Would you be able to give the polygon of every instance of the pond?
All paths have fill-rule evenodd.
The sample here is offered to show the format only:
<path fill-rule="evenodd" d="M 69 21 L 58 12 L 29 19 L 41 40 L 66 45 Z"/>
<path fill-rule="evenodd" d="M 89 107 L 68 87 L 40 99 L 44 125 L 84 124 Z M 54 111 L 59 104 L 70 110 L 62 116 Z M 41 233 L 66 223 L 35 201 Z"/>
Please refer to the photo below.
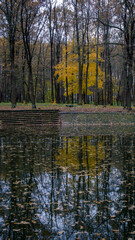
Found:
<path fill-rule="evenodd" d="M 3 240 L 13 239 L 17 240 L 22 239 L 41 239 L 70 240 L 79 239 L 83 240 L 104 239 L 135 239 L 135 134 L 131 133 L 125 133 L 96 134 L 76 136 L 65 136 L 58 133 L 45 134 L 44 131 L 28 131 L 28 129 L 18 130 L 7 130 L 1 130 L 0 139 L 0 239 Z"/>

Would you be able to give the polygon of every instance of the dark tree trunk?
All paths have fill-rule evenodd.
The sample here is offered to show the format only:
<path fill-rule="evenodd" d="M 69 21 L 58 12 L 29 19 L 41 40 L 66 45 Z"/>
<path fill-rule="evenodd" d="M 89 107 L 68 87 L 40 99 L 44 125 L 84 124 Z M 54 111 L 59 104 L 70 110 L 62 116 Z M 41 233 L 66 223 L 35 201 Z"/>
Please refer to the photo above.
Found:
<path fill-rule="evenodd" d="M 79 31 L 78 16 L 78 0 L 76 0 L 75 7 L 75 15 L 76 27 L 76 31 L 77 47 L 78 60 L 79 68 L 79 97 L 78 104 L 81 105 L 82 105 L 82 68 L 81 59 L 80 42 Z"/>
<path fill-rule="evenodd" d="M 21 90 L 22 94 L 22 100 L 25 101 L 26 100 L 25 91 L 25 66 L 23 63 L 22 70 L 22 92 Z"/>
<path fill-rule="evenodd" d="M 55 94 L 56 102 L 59 103 L 60 103 L 60 83 L 57 83 L 57 78 L 56 76 L 55 83 Z M 57 63 L 55 64 L 59 64 L 60 60 L 60 49 L 61 51 L 60 40 L 56 45 L 56 59 Z"/>
<path fill-rule="evenodd" d="M 135 106 L 135 84 L 134 82 L 133 91 L 133 106 Z"/>
<path fill-rule="evenodd" d="M 110 58 L 110 52 L 109 54 L 109 60 L 108 64 L 109 72 L 109 104 L 112 105 L 113 105 L 113 90 L 112 77 L 112 68 Z"/>
<path fill-rule="evenodd" d="M 42 96 L 42 100 L 44 104 L 45 102 L 45 67 L 43 67 L 43 83 Z"/>
<path fill-rule="evenodd" d="M 88 85 L 87 87 L 88 83 L 88 79 L 89 65 L 89 42 L 88 29 L 88 24 L 87 27 L 87 62 L 86 75 L 86 80 L 85 93 L 85 103 L 88 104 L 88 98 L 87 93 Z"/>
<path fill-rule="evenodd" d="M 31 97 L 32 109 L 35 109 L 36 108 L 35 99 L 34 91 L 33 80 L 32 67 L 30 62 L 29 67 L 29 83 L 30 87 Z"/>
<path fill-rule="evenodd" d="M 51 97 L 53 103 L 54 101 L 54 87 L 53 74 L 54 76 L 53 69 L 53 42 L 52 39 L 50 44 L 51 46 Z"/>
<path fill-rule="evenodd" d="M 130 111 L 131 109 L 131 93 L 133 82 L 133 73 L 132 75 L 133 67 L 133 51 L 134 33 L 134 20 L 132 14 L 130 15 L 131 19 L 129 23 L 128 14 L 128 8 L 129 6 L 127 0 L 125 0 L 125 7 L 124 24 L 124 37 L 125 45 L 126 57 L 125 61 L 126 67 L 126 105 L 128 110 Z"/>
<path fill-rule="evenodd" d="M 97 24 L 97 45 L 96 49 L 97 47 L 96 52 L 96 82 L 95 91 L 95 95 L 94 104 L 97 105 L 98 105 L 98 72 L 99 62 L 98 58 L 99 48 L 99 14 L 100 0 L 98 0 L 98 9 Z"/>
<path fill-rule="evenodd" d="M 67 70 L 67 65 L 68 67 L 67 63 L 68 59 L 67 50 L 67 23 L 66 10 L 64 5 L 64 23 L 65 37 L 65 47 L 66 51 L 65 60 L 66 74 L 66 102 L 69 103 L 68 87 L 68 83 Z"/>
<path fill-rule="evenodd" d="M 50 58 L 51 72 L 51 77 L 50 75 L 51 79 L 51 101 L 54 102 L 54 73 L 53 68 L 54 64 L 53 60 L 54 62 L 53 45 L 54 45 L 53 42 L 54 36 L 53 38 L 54 32 L 54 30 L 52 26 L 52 4 L 50 0 L 49 3 L 49 25 L 50 41 L 50 56 L 51 60 Z"/>
<path fill-rule="evenodd" d="M 67 70 L 67 43 L 66 45 L 66 64 L 65 62 L 66 68 L 66 99 L 67 103 L 69 103 L 69 99 L 68 90 L 68 83 Z"/>
<path fill-rule="evenodd" d="M 14 108 L 16 107 L 16 96 L 17 98 L 16 91 L 17 93 L 16 86 L 16 80 L 15 73 L 14 62 L 14 58 L 12 58 L 11 63 L 11 107 Z"/>

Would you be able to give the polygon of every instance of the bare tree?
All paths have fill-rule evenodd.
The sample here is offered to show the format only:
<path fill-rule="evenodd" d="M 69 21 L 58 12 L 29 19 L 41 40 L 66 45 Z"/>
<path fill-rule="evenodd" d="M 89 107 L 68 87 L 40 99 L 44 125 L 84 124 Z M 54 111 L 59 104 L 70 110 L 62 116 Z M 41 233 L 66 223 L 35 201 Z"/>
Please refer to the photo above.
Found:
<path fill-rule="evenodd" d="M 25 51 L 25 55 L 27 62 L 29 74 L 28 83 L 28 93 L 30 88 L 30 99 L 32 103 L 32 108 L 36 108 L 35 97 L 34 90 L 33 75 L 32 62 L 36 45 L 38 39 L 40 35 L 43 28 L 44 22 L 44 17 L 41 11 L 40 10 L 40 6 L 41 8 L 40 2 L 31 1 L 31 2 L 28 0 L 21 0 L 21 27 L 23 39 L 24 47 Z"/>
<path fill-rule="evenodd" d="M 98 70 L 99 62 L 98 58 L 99 52 L 99 14 L 100 4 L 100 0 L 98 0 L 97 11 L 97 39 L 96 54 L 96 80 L 95 93 L 95 97 L 94 101 L 95 105 L 98 105 Z"/>
<path fill-rule="evenodd" d="M 53 1 L 51 0 L 47 0 L 46 3 L 47 13 L 47 15 L 49 22 L 48 26 L 49 28 L 50 45 L 50 63 L 51 67 L 50 65 L 51 69 L 51 101 L 54 102 L 54 72 L 53 68 L 54 64 L 54 55 L 53 51 L 54 37 L 54 26 L 53 11 Z"/>
<path fill-rule="evenodd" d="M 100 19 L 100 22 L 105 26 L 116 30 L 116 32 L 119 32 L 119 36 L 117 40 L 116 44 L 119 43 L 123 46 L 123 64 L 122 85 L 122 96 L 123 106 L 128 108 L 126 109 L 131 110 L 132 91 L 133 85 L 133 55 L 134 37 L 135 39 L 134 32 L 134 27 L 135 23 L 134 16 L 135 10 L 134 1 L 124 0 L 122 1 L 118 0 L 116 5 L 116 1 L 111 1 L 114 10 L 113 14 L 113 18 L 112 18 L 110 23 L 104 21 L 104 20 Z M 114 31 L 113 34 L 114 36 Z"/>
<path fill-rule="evenodd" d="M 65 42 L 64 40 L 65 44 L 66 53 L 65 60 L 66 74 L 66 96 L 67 100 L 66 98 L 67 103 L 69 103 L 68 88 L 68 84 L 67 69 L 67 64 L 68 58 L 67 47 L 67 43 L 68 31 L 67 16 L 67 10 L 65 4 L 66 6 L 66 2 L 67 1 L 63 0 L 63 10 L 64 20 L 64 24 L 65 38 Z"/>
<path fill-rule="evenodd" d="M 84 60 L 85 41 L 86 33 L 86 23 L 85 12 L 85 2 L 81 1 L 81 2 L 77 0 L 72 0 L 72 4 L 74 8 L 74 18 L 76 30 L 76 34 L 77 52 L 78 56 L 79 72 L 79 99 L 78 104 L 81 105 L 82 103 L 82 76 Z"/>
<path fill-rule="evenodd" d="M 4 15 L 3 16 L 4 26 L 4 30 L 6 30 L 6 36 L 8 40 L 9 44 L 10 60 L 10 70 L 11 88 L 11 98 L 12 108 L 15 108 L 16 104 L 16 83 L 15 64 L 15 42 L 16 32 L 18 24 L 18 19 L 20 7 L 20 0 L 1 0 L 0 5 L 0 14 Z"/>

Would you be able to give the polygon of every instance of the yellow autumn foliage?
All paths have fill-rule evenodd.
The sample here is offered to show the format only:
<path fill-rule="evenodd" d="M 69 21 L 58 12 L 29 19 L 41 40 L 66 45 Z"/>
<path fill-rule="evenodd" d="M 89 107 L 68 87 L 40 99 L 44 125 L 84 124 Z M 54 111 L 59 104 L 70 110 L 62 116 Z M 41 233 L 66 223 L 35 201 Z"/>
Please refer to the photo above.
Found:
<path fill-rule="evenodd" d="M 66 65 L 66 50 L 64 46 L 63 49 L 62 55 L 63 57 L 61 62 L 55 66 L 55 76 L 58 76 L 57 82 L 62 82 L 65 89 L 65 95 L 66 93 L 66 77 L 68 81 L 68 92 L 70 96 L 73 92 L 74 94 L 79 93 L 79 69 L 78 56 L 74 51 L 74 42 L 70 42 L 68 43 L 67 52 L 67 68 Z M 90 52 L 89 55 L 89 64 L 88 73 L 87 86 L 88 88 L 87 93 L 88 95 L 92 94 L 92 89 L 96 84 L 96 52 L 94 47 Z M 82 93 L 85 93 L 86 85 L 86 76 L 87 66 L 87 62 L 85 61 L 83 65 L 82 80 Z M 99 65 L 98 70 L 98 88 L 101 89 L 103 88 L 103 84 L 105 76 L 104 72 L 101 69 Z M 98 55 L 99 62 L 103 62 L 103 61 L 100 55 L 101 49 L 99 52 L 99 57 Z M 86 53 L 84 56 L 85 60 L 87 58 Z"/>

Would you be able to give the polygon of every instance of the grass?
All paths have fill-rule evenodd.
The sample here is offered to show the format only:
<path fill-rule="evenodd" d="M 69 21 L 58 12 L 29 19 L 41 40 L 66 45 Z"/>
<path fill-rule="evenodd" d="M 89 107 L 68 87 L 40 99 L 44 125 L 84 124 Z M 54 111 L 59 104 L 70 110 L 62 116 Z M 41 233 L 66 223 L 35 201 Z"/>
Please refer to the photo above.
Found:
<path fill-rule="evenodd" d="M 39 107 L 49 107 L 47 106 L 56 107 L 54 106 L 59 107 L 66 107 L 67 103 L 64 104 L 62 103 L 57 104 L 56 102 L 56 104 L 52 103 L 36 103 L 36 106 Z M 103 105 L 97 105 L 97 106 L 93 104 L 85 104 L 79 105 L 77 104 L 73 104 L 74 107 L 85 108 L 103 108 Z M 31 103 L 26 104 L 22 103 L 17 103 L 16 107 L 17 106 L 30 107 L 31 107 Z M 0 104 L 0 108 L 2 106 L 9 106 L 10 108 L 11 104 L 10 102 L 6 102 L 5 104 L 5 102 L 1 102 Z M 121 106 L 115 106 L 117 105 L 113 106 L 108 105 L 106 106 L 112 108 L 116 107 L 114 108 L 118 108 Z"/>
<path fill-rule="evenodd" d="M 109 112 L 125 111 L 127 110 L 123 110 L 123 107 L 119 106 L 112 106 L 108 105 L 105 107 L 102 105 L 95 106 L 94 104 L 85 104 L 81 105 L 73 104 L 74 107 L 66 107 L 67 104 L 62 104 L 44 103 L 36 103 L 37 110 L 38 109 L 58 109 L 62 111 L 69 111 L 67 112 L 74 111 L 80 111 L 84 112 L 88 111 L 97 112 Z M 17 103 L 17 105 L 15 109 L 13 110 L 23 110 L 32 109 L 32 107 L 31 103 L 26 104 L 22 103 Z M 2 103 L 4 102 L 0 103 L 0 110 L 11 110 L 11 103 Z M 132 110 L 135 111 L 135 107 L 132 107 Z"/>

